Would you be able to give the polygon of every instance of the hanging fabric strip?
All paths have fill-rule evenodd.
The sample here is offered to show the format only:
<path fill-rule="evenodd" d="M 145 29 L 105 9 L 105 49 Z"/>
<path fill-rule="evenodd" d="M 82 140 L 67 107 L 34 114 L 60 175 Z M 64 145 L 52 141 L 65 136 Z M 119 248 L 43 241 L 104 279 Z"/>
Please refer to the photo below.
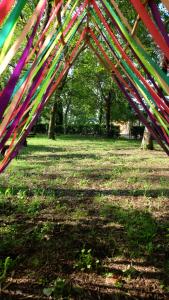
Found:
<path fill-rule="evenodd" d="M 138 90 L 137 84 L 134 80 L 134 73 L 132 73 L 131 77 L 130 75 L 127 71 L 127 63 L 126 65 L 125 61 L 121 61 L 120 65 L 123 71 L 129 80 L 130 80 L 130 84 L 134 87 L 135 93 L 137 93 L 137 97 L 139 94 L 138 95 L 137 88 Z M 118 57 L 114 51 L 112 45 L 111 47 L 111 42 L 107 36 L 106 38 L 106 32 L 103 33 L 103 30 L 100 30 L 100 32 L 106 42 L 112 53 L 114 58 L 118 61 Z M 156 123 L 156 119 L 155 118 L 149 110 L 145 103 L 140 96 L 139 97 L 138 99 L 143 108 L 149 116 L 149 117 L 152 121 L 152 122 Z M 150 107 L 152 106 L 152 105 L 148 97 L 148 101 L 147 101 Z M 130 87 L 128 87 L 128 90 L 130 90 Z M 142 87 L 144 87 L 143 85 Z M 139 84 L 139 81 L 138 82 Z M 141 91 L 142 93 L 142 90 Z"/>
<path fill-rule="evenodd" d="M 149 92 L 150 90 L 152 94 L 153 92 L 153 96 L 152 100 L 154 101 L 154 97 L 155 98 L 157 102 L 154 103 L 157 103 L 160 109 L 164 106 L 167 112 L 168 109 L 168 116 L 169 114 L 169 109 L 165 102 L 166 101 L 162 101 L 164 100 L 162 99 L 155 93 L 153 89 L 149 86 Z M 102 31 L 104 31 L 103 25 L 102 27 Z M 151 97 L 150 93 L 148 97 L 151 98 Z M 166 117 L 168 120 L 167 116 Z"/>
<path fill-rule="evenodd" d="M 151 93 L 152 97 L 156 98 L 159 103 L 161 102 L 161 99 L 159 97 L 149 85 L 148 83 L 137 69 L 133 63 L 130 59 L 126 54 L 117 40 L 115 36 L 110 29 L 109 26 L 106 21 L 103 17 L 100 11 L 96 5 L 94 5 L 94 7 L 96 10 L 99 17 L 105 26 L 110 35 L 118 50 L 116 51 L 120 51 L 121 54 L 124 60 L 126 60 L 126 61 L 131 68 L 138 77 L 139 78 L 140 78 L 143 83 L 149 91 Z M 167 111 L 169 108 L 167 107 L 166 107 Z M 161 104 L 165 105 L 164 103 Z"/>
<path fill-rule="evenodd" d="M 21 81 L 20 85 L 19 85 L 21 88 L 22 89 L 20 93 L 20 90 L 19 90 L 15 88 L 16 92 L 18 90 L 18 97 L 17 94 L 16 93 L 15 100 L 15 102 L 14 99 L 13 100 L 11 104 L 13 108 L 13 102 L 14 100 L 14 103 L 17 103 L 18 99 L 17 101 L 17 97 L 21 98 L 20 97 L 20 94 L 23 94 L 23 89 L 22 87 L 24 82 L 24 85 L 27 85 L 27 87 L 29 86 L 28 81 L 29 78 L 29 83 L 31 82 L 32 78 L 31 79 L 32 75 L 30 74 L 33 74 L 32 71 L 29 71 L 24 77 Z M 41 60 L 41 65 L 37 67 L 39 68 L 37 70 L 36 68 L 36 73 L 34 71 L 34 76 L 35 76 L 38 71 L 41 67 L 42 65 L 45 61 L 43 58 L 43 63 Z M 31 68 L 31 69 L 35 66 L 35 62 Z M 78 13 L 77 11 L 76 18 L 78 14 Z"/>
<path fill-rule="evenodd" d="M 52 39 L 53 31 L 51 33 L 46 40 L 41 48 L 39 53 L 38 52 L 38 59 L 42 57 L 42 59 L 40 59 L 40 63 L 37 66 L 34 75 L 35 76 L 36 74 L 50 54 L 59 41 L 60 38 L 62 34 L 61 28 L 60 27 L 57 31 L 57 32 Z M 84 11 L 84 10 L 87 5 L 87 1 L 85 1 L 85 3 L 79 7 L 79 8 L 76 12 L 76 14 L 74 15 L 72 20 L 69 19 L 71 19 L 71 15 L 68 15 L 68 20 L 66 17 L 65 21 L 67 25 L 67 29 L 66 27 L 63 33 L 64 38 L 68 32 L 68 28 L 69 30 L 78 18 L 78 15 L 80 18 L 80 16 Z M 71 34 L 72 30 L 72 28 L 70 32 L 69 34 Z M 47 49 L 48 49 L 48 51 L 44 50 Z M 42 55 L 39 56 L 39 54 L 40 54 Z M 42 54 L 41 52 L 42 50 Z M 77 0 L 76 1 L 77 3 Z"/>
<path fill-rule="evenodd" d="M 28 0 L 21 0 L 23 1 L 18 0 L 16 5 L 11 13 L 4 24 L 1 30 L 0 31 L 0 48 L 2 48 L 6 39 L 10 33 L 13 27 L 17 21 L 18 18 L 27 1 Z"/>
<path fill-rule="evenodd" d="M 120 20 L 115 13 L 112 8 L 106 0 L 104 0 L 104 2 L 108 8 L 120 29 L 131 46 L 139 58 L 146 67 L 149 72 L 150 72 L 152 76 L 154 76 L 159 83 L 168 94 L 169 92 L 169 79 L 150 56 L 139 46 L 140 45 L 136 43 L 135 39 L 131 36 L 130 35 L 123 25 Z M 96 7 L 97 6 L 97 12 L 98 10 L 98 6 L 96 5 L 95 1 L 93 1 L 94 3 L 94 7 Z M 101 13 L 99 9 L 100 15 Z"/>
<path fill-rule="evenodd" d="M 132 51 L 138 61 L 142 67 L 147 76 L 148 79 L 153 85 L 157 91 L 157 93 L 160 97 L 163 102 L 168 106 L 169 106 L 169 104 L 166 100 L 164 95 L 152 76 L 146 68 L 145 66 L 139 58 L 135 52 L 134 53 L 132 47 L 131 49 Z M 110 39 L 110 38 L 102 25 L 100 23 L 100 29 L 94 18 L 93 19 L 95 23 L 98 28 L 100 33 L 106 41 L 107 43 L 107 39 L 109 42 L 109 48 L 110 46 L 112 51 L 112 47 L 110 45 L 113 42 Z M 121 59 L 117 57 L 117 55 L 113 52 L 116 57 L 117 63 L 118 65 L 119 63 L 122 67 L 121 60 Z M 104 35 L 103 33 L 104 31 Z"/>
<path fill-rule="evenodd" d="M 154 112 L 154 113 L 156 116 L 158 120 L 161 124 L 161 126 L 163 126 L 168 133 L 169 135 L 169 132 L 167 127 L 168 121 L 165 125 L 165 121 L 163 122 L 162 118 L 163 118 L 155 108 L 156 107 L 152 106 L 151 102 L 148 100 L 152 97 L 151 96 L 146 89 L 141 83 L 132 71 L 129 71 L 130 70 L 128 66 L 125 61 L 122 60 L 121 62 L 123 63 L 125 68 L 127 68 L 128 71 L 131 72 L 133 73 L 130 73 L 130 78 L 132 81 L 135 77 L 136 85 L 137 85 L 137 89 L 141 89 L 140 90 L 143 95 L 143 97 L 146 97 L 146 100 L 149 104 Z M 97 46 L 100 47 L 100 45 L 101 44 L 97 43 Z M 109 60 L 109 65 L 111 65 L 111 63 Z M 163 113 L 165 117 L 165 110 Z M 166 121 L 168 118 L 166 114 L 166 116 Z M 128 74 L 125 75 L 129 76 Z M 122 78 L 121 81 L 123 82 Z M 153 98 L 152 99 L 153 101 Z"/>
<path fill-rule="evenodd" d="M 0 25 L 1 25 L 6 17 L 10 11 L 12 7 L 14 4 L 15 0 L 1 0 L 0 5 Z"/>
<path fill-rule="evenodd" d="M 22 98 L 24 91 L 25 88 L 29 80 L 29 75 L 24 85 L 15 96 L 12 101 L 9 107 L 8 108 L 7 114 L 5 116 L 0 126 L 0 137 L 2 137 L 6 128 L 8 123 L 14 120 L 15 117 L 20 109 L 16 109 Z M 40 86 L 40 80 L 44 79 L 40 77 L 42 73 L 42 75 L 44 75 L 43 72 L 45 65 L 49 66 L 48 62 L 45 62 L 41 69 L 34 79 L 33 84 L 30 88 L 27 98 L 29 95 L 29 100 L 30 100 L 33 94 L 33 92 L 35 96 L 38 87 L 38 83 Z M 34 87 L 35 84 L 36 86 L 36 88 L 32 90 L 32 86 Z M 38 80 L 37 78 L 38 76 Z"/>
<path fill-rule="evenodd" d="M 161 49 L 164 53 L 167 58 L 169 59 L 169 46 L 168 46 L 163 38 L 163 37 L 160 33 L 151 19 L 143 4 L 142 4 L 140 0 L 130 0 L 130 1 L 141 18 L 144 23 L 151 34 L 153 38 L 157 44 Z"/>
<path fill-rule="evenodd" d="M 157 4 L 153 1 L 155 0 L 150 0 L 148 3 L 151 9 L 153 17 L 160 30 L 160 31 L 164 38 L 168 46 L 169 46 L 169 36 L 166 30 L 165 26 L 162 21 L 161 18 L 158 8 Z"/>
<path fill-rule="evenodd" d="M 19 122 L 20 118 L 24 112 L 33 94 L 34 88 L 39 80 L 43 71 L 43 68 L 42 68 L 37 75 L 34 81 L 30 90 L 30 93 L 29 93 L 21 107 L 21 108 L 18 113 L 15 119 L 12 123 L 12 124 L 6 134 L 1 141 L 0 145 L 0 149 L 2 149 L 3 145 L 4 145 L 11 135 L 14 129 L 15 129 Z"/>
<path fill-rule="evenodd" d="M 155 94 L 153 89 L 152 89 L 144 78 L 141 74 L 137 69 L 131 60 L 124 51 L 120 44 L 113 33 L 112 32 L 110 28 L 100 11 L 96 4 L 97 3 L 94 3 L 94 7 L 101 21 L 105 26 L 111 37 L 118 50 L 121 54 L 123 58 L 124 59 L 125 59 L 128 64 L 139 78 L 140 78 L 151 94 L 151 95 L 157 99 L 158 98 L 157 102 L 161 101 L 159 97 Z M 168 107 L 165 109 L 169 109 Z M 165 105 L 164 103 L 163 105 Z"/>
<path fill-rule="evenodd" d="M 116 11 L 118 15 L 122 21 L 123 23 L 130 33 L 132 33 L 133 29 L 133 28 L 129 23 L 128 21 L 124 16 L 119 8 L 117 4 L 114 0 L 111 0 L 111 3 Z M 135 35 L 134 37 L 138 44 L 144 49 L 144 46 L 143 45 L 137 36 Z"/>
<path fill-rule="evenodd" d="M 53 11 L 48 21 L 48 22 L 45 27 L 43 31 L 35 45 L 34 48 L 28 57 L 27 61 L 29 61 L 32 57 L 33 55 L 37 50 L 39 46 L 42 46 L 42 44 L 41 44 L 43 40 L 45 37 L 46 32 L 48 31 L 49 27 L 56 16 L 62 4 L 62 2 L 59 2 L 58 4 Z"/>
<path fill-rule="evenodd" d="M 153 127 L 151 127 L 144 116 L 140 111 L 131 97 L 127 92 L 128 90 L 129 92 L 130 88 L 124 80 L 123 82 L 123 80 L 120 73 L 116 70 L 115 69 L 115 74 L 117 74 L 112 77 L 120 80 L 119 81 L 124 88 L 124 89 L 130 98 L 130 101 L 129 101 L 133 108 L 140 117 L 140 118 L 144 124 L 148 127 L 150 131 L 156 139 L 167 154 L 169 153 L 168 149 L 166 147 L 160 139 L 158 134 L 156 133 L 159 131 L 159 127 L 155 126 L 155 124 L 153 121 Z M 106 55 L 101 47 L 101 46 L 93 32 L 95 43 L 96 41 L 97 49 L 99 48 L 106 59 L 107 60 Z M 139 103 L 141 101 L 142 103 L 142 100 L 137 92 L 136 88 L 135 90 L 133 91 L 137 93 L 134 93 L 133 98 L 137 99 Z M 100 56 L 96 50 L 92 47 L 92 49 L 96 55 L 100 58 Z M 107 66 L 110 66 L 110 63 L 108 59 L 107 64 L 108 62 Z M 157 132 L 154 130 L 156 127 Z M 101 62 L 102 64 L 102 60 L 101 58 Z M 161 137 L 161 133 L 160 131 L 160 135 Z M 163 134 L 163 138 L 164 140 L 164 136 Z M 114 68 L 113 71 L 114 73 Z M 133 92 L 131 92 L 132 93 L 133 95 Z M 134 88 L 134 85 L 133 87 Z M 128 100 L 128 97 L 127 98 Z"/>
<path fill-rule="evenodd" d="M 4 58 L 2 64 L 0 59 L 0 75 L 1 75 L 8 65 L 17 52 L 25 38 L 30 31 L 31 29 L 34 25 L 40 13 L 43 9 L 46 4 L 46 0 L 40 0 L 32 16 L 28 21 L 28 22 L 25 26 L 22 32 L 18 38 L 10 49 L 7 54 Z"/>
<path fill-rule="evenodd" d="M 0 64 L 1 64 L 3 60 L 4 63 L 4 57 L 9 48 L 11 41 L 12 38 L 15 30 L 16 24 L 15 24 L 12 29 L 6 40 L 0 53 Z"/>
<path fill-rule="evenodd" d="M 43 95 L 48 87 L 50 79 L 51 78 L 53 73 L 56 69 L 56 66 L 58 62 L 59 56 L 62 55 L 63 45 L 61 49 L 55 58 L 52 63 L 52 65 L 48 71 L 48 72 L 47 76 L 46 76 L 42 86 L 41 87 L 36 99 L 35 104 L 32 110 L 29 115 L 29 117 L 25 125 L 22 130 L 24 133 L 25 128 L 31 121 L 42 98 Z M 25 108 L 26 103 L 24 102 L 17 116 L 17 117 L 10 128 L 7 133 L 3 138 L 0 144 L 0 148 L 2 148 L 11 135 L 13 131 L 18 125 L 18 123 L 23 114 L 24 114 Z M 76 32 L 81 21 L 82 22 L 84 18 L 84 13 L 82 13 L 79 17 L 78 21 L 77 22 L 71 30 L 69 34 L 66 39 L 66 42 L 69 43 L 69 40 L 72 39 L 72 38 Z"/>
<path fill-rule="evenodd" d="M 35 112 L 37 105 L 39 105 L 39 101 L 40 102 L 43 95 L 48 86 L 50 78 L 52 77 L 53 71 L 54 73 L 60 54 L 61 56 L 64 48 L 64 46 L 62 45 L 57 54 L 57 55 L 53 61 L 53 62 L 49 70 L 44 82 L 43 87 L 41 87 L 41 89 L 37 97 L 36 104 L 34 108 L 32 110 L 29 116 L 27 123 L 29 123 L 31 120 Z M 68 43 L 70 42 L 72 38 L 75 34 L 78 28 L 80 23 L 83 21 L 85 14 L 85 12 L 83 12 L 79 17 L 78 21 L 75 24 L 70 31 L 69 35 L 68 35 L 65 40 L 67 44 Z M 26 123 L 25 127 L 28 125 Z M 21 129 L 23 130 L 26 128 Z"/>
<path fill-rule="evenodd" d="M 127 92 L 123 85 L 121 83 L 119 79 L 116 79 L 118 78 L 114 76 L 114 78 L 120 88 L 123 92 L 124 94 L 127 98 L 129 102 L 133 108 L 136 112 L 142 122 L 148 129 L 157 140 L 163 149 L 167 154 L 168 156 L 169 154 L 169 149 L 165 146 L 167 145 L 164 145 L 162 141 L 158 138 L 157 137 L 152 130 L 152 129 L 149 123 L 146 119 L 140 112 L 140 111 L 132 100 L 130 96 Z"/>
<path fill-rule="evenodd" d="M 41 109 L 39 108 L 45 105 L 50 98 L 53 93 L 57 87 L 60 83 L 62 79 L 69 70 L 74 60 L 77 58 L 79 52 L 80 54 L 81 50 L 79 50 L 79 47 L 83 40 L 85 36 L 86 32 L 86 30 L 85 29 L 82 33 L 80 38 L 76 44 L 76 45 L 71 54 L 68 61 L 66 61 L 66 63 L 65 67 L 61 73 L 55 83 L 52 78 L 46 93 L 44 97 L 45 97 L 45 102 L 43 102 L 44 98 L 43 97 L 41 104 L 40 102 L 40 107 L 39 106 L 36 112 L 36 115 L 31 119 L 31 123 L 25 128 L 25 132 L 24 130 L 23 133 L 24 135 L 26 131 L 27 133 L 29 129 L 30 131 L 30 127 L 33 119 L 33 123 L 35 118 L 37 118 L 41 111 Z M 21 139 L 22 137 L 22 132 L 21 134 Z"/>
<path fill-rule="evenodd" d="M 16 84 L 22 71 L 26 61 L 26 59 L 32 46 L 33 40 L 35 36 L 39 23 L 40 23 L 41 15 L 40 15 L 35 26 L 31 36 L 28 41 L 27 45 L 20 59 L 11 76 L 6 86 L 2 92 L 0 96 L 0 104 L 1 102 L 0 111 L 0 120 L 6 108 L 14 90 Z"/>
<path fill-rule="evenodd" d="M 69 59 L 69 61 L 73 60 L 74 54 L 75 56 L 76 51 L 80 46 L 81 42 L 85 39 L 86 33 L 86 29 L 84 29 L 79 40 L 76 44 L 76 46 L 74 50 L 73 50 L 71 55 Z M 51 88 L 49 93 L 48 98 L 48 100 L 56 89 L 57 87 L 64 75 L 62 73 L 56 81 Z M 67 67 L 69 68 L 70 66 L 70 62 Z"/>
<path fill-rule="evenodd" d="M 134 53 L 135 57 L 136 55 L 139 62 L 143 68 L 147 75 L 149 80 L 150 80 L 158 92 L 159 95 L 168 106 L 169 106 L 169 104 L 165 98 L 160 88 L 157 83 L 158 82 L 159 82 L 157 77 L 156 76 L 156 71 L 152 74 L 146 69 L 147 64 L 145 65 L 138 56 L 138 54 Z M 125 25 L 129 32 L 133 33 L 134 26 L 133 29 L 129 24 L 127 20 L 123 15 L 114 0 L 111 0 L 111 2 L 113 6 L 117 12 L 120 18 L 123 22 L 124 26 Z M 145 47 L 141 44 L 140 43 L 140 42 L 136 35 L 134 35 L 134 37 L 137 42 L 142 48 L 144 51 L 144 56 L 146 53 L 146 58 L 149 61 Z M 134 51 L 132 47 L 130 44 L 130 48 L 133 52 Z M 154 77 L 155 75 L 157 82 L 155 82 Z M 132 36 L 133 38 L 133 35 Z M 169 91 L 168 92 L 169 94 Z"/>
<path fill-rule="evenodd" d="M 22 145 L 22 144 L 26 137 L 28 135 L 39 116 L 44 107 L 54 90 L 53 88 L 54 86 L 53 81 L 52 81 L 49 86 L 45 93 L 41 102 L 37 109 L 36 113 L 32 119 L 29 125 L 25 130 L 24 132 L 20 137 L 17 143 L 13 148 L 11 152 L 7 155 L 1 163 L 0 166 L 0 173 L 6 168 L 9 163 L 17 154 Z M 77 42 L 77 44 L 75 48 L 72 52 L 66 65 L 66 67 L 63 73 L 62 72 L 62 76 L 58 82 L 57 80 L 57 85 L 56 87 L 56 82 L 55 84 L 55 88 L 58 86 L 66 72 L 68 72 L 72 63 L 76 58 L 78 54 L 79 48 L 79 42 Z M 82 35 L 84 35 L 84 32 L 82 32 Z"/>
<path fill-rule="evenodd" d="M 94 34 L 94 32 L 90 30 L 90 33 L 95 42 L 96 42 L 97 46 L 102 52 L 104 56 L 108 62 L 108 63 L 112 68 L 113 72 L 115 72 L 118 77 L 120 76 L 120 79 L 123 84 L 125 84 L 125 83 L 124 79 L 119 75 L 120 73 L 118 71 L 111 62 L 105 52 L 101 46 L 99 42 Z M 151 97 L 151 95 L 147 92 L 145 88 L 140 82 L 137 77 L 132 71 L 130 72 L 130 70 L 127 64 L 126 63 L 126 68 L 128 68 L 128 71 L 133 79 L 135 78 L 137 84 L 141 91 L 143 90 L 143 97 L 145 93 L 147 96 Z M 157 117 L 159 121 L 160 121 L 162 126 L 164 126 L 165 130 L 168 131 L 167 126 L 163 123 L 157 110 L 152 106 L 151 106 L 154 112 L 154 113 Z M 151 101 L 150 104 L 151 105 Z"/>

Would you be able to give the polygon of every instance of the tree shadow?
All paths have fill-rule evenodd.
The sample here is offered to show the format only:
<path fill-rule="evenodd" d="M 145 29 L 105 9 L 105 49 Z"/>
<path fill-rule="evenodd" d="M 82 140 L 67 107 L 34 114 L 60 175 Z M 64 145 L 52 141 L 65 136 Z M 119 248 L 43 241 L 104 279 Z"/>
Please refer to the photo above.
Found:
<path fill-rule="evenodd" d="M 167 291 L 161 291 L 157 283 L 151 286 L 149 282 L 161 281 L 167 287 L 169 283 L 168 271 L 169 267 L 168 253 L 169 243 L 167 239 L 169 220 L 167 216 L 161 220 L 154 219 L 150 212 L 127 208 L 105 203 L 96 204 L 94 196 L 103 195 L 113 191 L 89 190 L 54 190 L 55 196 L 50 204 L 45 202 L 39 207 L 37 214 L 29 215 L 25 207 L 22 212 L 18 210 L 20 203 L 15 203 L 10 199 L 0 207 L 0 222 L 1 226 L 0 241 L 0 258 L 10 256 L 14 262 L 15 275 L 8 288 L 9 294 L 15 299 L 26 299 L 30 297 L 34 299 L 43 299 L 43 288 L 49 286 L 58 278 L 62 278 L 71 283 L 72 288 L 69 292 L 69 296 L 73 299 L 135 299 L 164 299 L 168 297 Z M 87 250 L 91 249 L 91 269 L 87 270 L 87 262 L 82 260 L 80 255 L 83 249 Z M 125 273 L 129 264 L 137 271 L 133 274 Z M 125 189 L 123 193 L 116 190 L 116 195 L 128 195 Z M 107 283 L 107 274 L 111 274 L 112 282 Z M 11 299 L 4 293 L 1 299 Z M 19 289 L 23 294 L 14 295 Z M 140 286 L 137 282 L 144 282 L 145 286 Z M 114 284 L 114 278 L 118 278 L 117 284 Z M 84 270 L 82 271 L 80 265 L 82 263 Z M 99 259 L 99 265 L 94 264 Z M 78 287 L 78 291 L 74 288 Z"/>
<path fill-rule="evenodd" d="M 122 202 L 132 198 L 132 202 L 142 201 L 144 197 L 151 198 L 155 201 L 160 196 L 169 197 L 169 188 L 146 187 L 133 189 L 125 184 L 123 188 L 113 188 L 113 182 L 109 189 L 99 187 L 89 188 L 79 188 L 67 183 L 62 187 L 53 186 L 50 181 L 57 178 L 64 179 L 64 174 L 57 173 L 47 169 L 48 165 L 53 166 L 54 160 L 59 160 L 78 164 L 78 160 L 92 159 L 97 160 L 101 157 L 85 150 L 81 153 L 70 153 L 62 147 L 48 147 L 43 146 L 28 146 L 20 156 L 20 160 L 27 160 L 31 157 L 29 170 L 21 165 L 16 166 L 20 176 L 28 177 L 32 175 L 37 176 L 36 183 L 30 184 L 23 182 L 22 188 L 16 178 L 10 185 L 7 179 L 0 184 L 0 259 L 4 260 L 8 255 L 12 260 L 12 265 L 7 274 L 6 282 L 2 284 L 2 288 L 9 283 L 8 287 L 1 293 L 0 299 L 49 299 L 43 295 L 43 289 L 51 287 L 58 278 L 65 280 L 62 291 L 66 299 L 120 299 L 168 299 L 169 275 L 169 241 L 168 237 L 169 225 L 169 215 L 167 211 L 157 218 L 146 209 L 141 210 L 128 206 L 122 206 Z M 92 171 L 92 165 L 73 170 L 73 166 L 69 165 L 65 172 L 76 171 L 82 178 L 96 183 L 100 180 L 111 179 L 108 168 L 103 165 Z M 130 156 L 130 152 L 117 154 L 110 151 L 110 157 L 117 159 L 113 172 L 120 162 L 120 157 Z M 130 172 L 131 168 L 124 165 L 117 175 L 122 181 L 121 171 L 126 174 Z M 120 204 L 110 203 L 110 201 L 101 201 L 105 197 L 109 198 L 114 197 L 121 200 Z M 42 162 L 46 168 L 45 176 L 36 166 L 36 162 Z M 139 167 L 139 172 L 154 172 L 155 169 L 145 165 L 144 169 Z M 164 172 L 167 168 L 158 167 L 157 171 Z M 55 299 L 59 299 L 58 290 L 56 289 Z M 132 166 L 132 171 L 138 170 L 137 166 Z M 9 195 L 5 192 L 11 184 Z M 11 280 L 12 269 L 16 272 Z M 121 147 L 117 146 L 120 150 L 124 150 L 124 143 Z M 76 140 L 66 136 L 65 140 Z M 91 256 L 87 253 L 91 248 Z M 158 182 L 158 176 L 153 178 Z M 162 175 L 162 179 L 168 179 Z M 42 151 L 42 155 L 37 154 Z M 67 289 L 67 284 L 71 287 Z M 46 180 L 44 185 L 44 176 Z M 134 177 L 130 177 L 132 181 Z"/>
<path fill-rule="evenodd" d="M 45 159 L 49 164 L 49 161 L 53 160 L 68 159 L 79 159 L 77 160 L 86 159 L 98 159 L 100 158 L 96 155 L 88 153 L 89 154 L 83 153 L 85 154 L 81 153 L 80 154 L 74 153 L 70 153 L 72 154 L 51 154 L 47 156 L 48 155 L 35 155 L 31 156 L 31 160 L 39 161 L 39 159 L 42 160 L 42 165 L 44 161 L 45 164 Z"/>
<path fill-rule="evenodd" d="M 19 158 L 21 158 L 27 156 L 27 154 L 31 153 L 42 152 L 42 151 L 44 152 L 51 153 L 60 152 L 64 152 L 66 151 L 65 148 L 61 147 L 54 146 L 38 145 L 32 145 L 28 143 L 28 146 L 22 148 L 22 152 L 20 153 Z"/>
<path fill-rule="evenodd" d="M 12 192 L 15 196 L 19 191 L 24 191 L 26 192 L 28 196 L 34 196 L 32 195 L 37 194 L 41 191 L 45 197 L 51 194 L 56 196 L 63 197 L 67 196 L 72 197 L 77 195 L 80 196 L 86 197 L 107 196 L 111 196 L 130 197 L 130 196 L 134 197 L 147 196 L 145 197 L 157 198 L 162 196 L 167 197 L 169 197 L 169 190 L 168 188 L 148 189 L 139 189 L 131 190 L 130 188 L 126 189 L 104 189 L 84 188 L 75 189 L 75 188 L 69 189 L 71 188 L 56 188 L 52 186 L 43 188 L 45 187 L 40 185 L 36 188 L 34 187 L 33 189 L 28 186 L 13 186 L 12 188 Z M 3 194 L 8 187 L 8 185 L 0 184 L 0 189 Z M 48 179 L 53 178 L 49 175 Z M 55 179 L 55 177 L 53 174 L 54 178 Z"/>

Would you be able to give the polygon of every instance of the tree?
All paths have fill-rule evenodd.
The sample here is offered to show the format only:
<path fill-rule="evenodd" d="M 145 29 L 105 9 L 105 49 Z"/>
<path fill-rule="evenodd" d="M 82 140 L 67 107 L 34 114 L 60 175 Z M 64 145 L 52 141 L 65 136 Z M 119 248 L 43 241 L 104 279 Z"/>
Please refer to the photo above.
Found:
<path fill-rule="evenodd" d="M 56 90 L 53 103 L 51 108 L 50 115 L 49 125 L 48 132 L 48 138 L 51 139 L 55 139 L 55 136 L 56 132 L 63 133 L 63 127 L 64 129 L 63 120 L 63 108 L 61 94 L 63 89 L 66 82 L 67 76 L 69 74 L 66 74 L 61 84 L 57 90 Z"/>
<path fill-rule="evenodd" d="M 89 49 L 85 49 L 72 67 L 67 77 L 66 81 L 58 99 L 59 99 L 63 109 L 64 131 L 66 134 L 68 126 L 72 126 L 84 128 L 86 126 L 93 126 L 97 125 L 99 129 L 98 133 L 104 132 L 107 136 L 111 135 L 112 121 L 127 121 L 134 118 L 135 115 L 129 106 L 125 98 L 112 79 L 109 72 L 102 66 L 95 56 Z M 106 131 L 102 129 L 105 127 Z"/>

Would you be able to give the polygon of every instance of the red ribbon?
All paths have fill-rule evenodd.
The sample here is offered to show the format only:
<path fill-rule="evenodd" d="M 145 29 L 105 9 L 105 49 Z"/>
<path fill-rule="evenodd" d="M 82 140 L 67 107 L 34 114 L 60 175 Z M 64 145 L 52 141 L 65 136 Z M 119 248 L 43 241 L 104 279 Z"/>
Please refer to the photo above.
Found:
<path fill-rule="evenodd" d="M 16 0 L 2 0 L 0 3 L 0 25 L 1 25 L 6 17 L 10 11 L 15 1 Z"/>
<path fill-rule="evenodd" d="M 141 2 L 140 0 L 130 0 L 130 1 L 139 15 L 142 20 L 151 34 L 156 43 L 157 43 L 168 59 L 169 59 L 169 48 L 166 42 L 161 34 L 154 24 L 145 8 L 145 7 Z"/>
<path fill-rule="evenodd" d="M 155 92 L 137 69 L 134 65 L 130 58 L 127 55 L 120 44 L 116 37 L 113 33 L 104 17 L 103 16 L 99 8 L 94 0 L 93 1 L 93 6 L 96 12 L 102 23 L 105 27 L 112 39 L 116 46 L 120 52 L 123 58 L 127 63 L 132 70 L 136 75 L 142 82 L 148 90 L 151 95 L 155 101 L 158 107 L 161 109 L 164 108 L 169 114 L 169 108 L 161 99 Z"/>

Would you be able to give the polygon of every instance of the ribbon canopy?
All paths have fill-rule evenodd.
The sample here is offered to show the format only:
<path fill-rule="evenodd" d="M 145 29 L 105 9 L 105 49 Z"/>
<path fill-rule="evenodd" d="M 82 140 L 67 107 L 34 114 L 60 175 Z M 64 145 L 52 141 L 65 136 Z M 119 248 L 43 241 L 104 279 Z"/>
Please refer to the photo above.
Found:
<path fill-rule="evenodd" d="M 148 129 L 166 153 L 169 155 L 169 103 L 166 96 L 169 96 L 169 78 L 167 74 L 167 69 L 160 66 L 157 60 L 150 55 L 142 41 L 138 38 L 137 29 L 144 24 L 145 34 L 148 30 L 151 37 L 151 42 L 157 46 L 157 51 L 163 55 L 168 66 L 169 62 L 169 36 L 159 8 L 154 1 L 128 0 L 129 6 L 136 17 L 132 27 L 126 16 L 121 10 L 117 0 L 86 0 L 82 1 L 78 0 L 68 1 L 54 0 L 52 9 L 46 0 L 40 0 L 28 18 L 27 15 L 29 1 L 25 0 L 19 1 L 11 0 L 7 1 L 1 0 L 0 7 L 0 75 L 6 83 L 0 94 L 0 152 L 8 143 L 9 147 L 0 163 L 0 172 L 2 172 L 17 154 L 43 109 L 48 102 L 52 94 L 57 88 L 79 55 L 86 45 L 91 49 L 113 78 L 142 122 Z M 162 1 L 163 6 L 168 9 L 168 1 Z M 22 23 L 19 19 L 24 17 L 24 26 L 20 29 Z M 19 35 L 15 34 L 18 27 L 21 31 Z M 14 67 L 11 72 L 11 62 L 14 62 Z"/>

